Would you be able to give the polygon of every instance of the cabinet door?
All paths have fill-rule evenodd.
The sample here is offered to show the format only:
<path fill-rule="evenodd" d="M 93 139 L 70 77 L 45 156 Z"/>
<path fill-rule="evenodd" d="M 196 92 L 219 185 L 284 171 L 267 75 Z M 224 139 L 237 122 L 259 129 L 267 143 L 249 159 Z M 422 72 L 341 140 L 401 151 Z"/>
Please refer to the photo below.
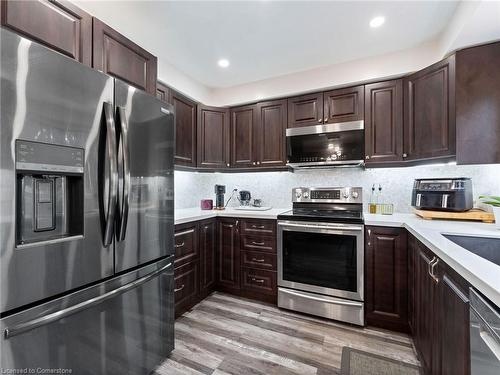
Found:
<path fill-rule="evenodd" d="M 227 219 L 219 219 L 218 224 L 217 259 L 218 257 L 217 272 L 217 283 L 220 290 L 228 292 L 238 292 L 240 289 L 240 259 L 239 236 L 239 219 Z"/>
<path fill-rule="evenodd" d="M 257 156 L 255 153 L 255 141 L 257 118 L 257 105 L 250 105 L 231 109 L 231 167 L 241 167 L 248 168 L 256 165 Z"/>
<path fill-rule="evenodd" d="M 197 303 L 199 292 L 199 261 L 197 260 L 175 268 L 174 273 L 175 286 L 174 288 L 175 316 L 177 317 L 183 314 L 187 310 Z"/>
<path fill-rule="evenodd" d="M 229 110 L 224 108 L 209 107 L 202 105 L 198 105 L 197 136 L 197 167 L 218 169 L 223 168 L 230 167 L 229 148 L 229 136 L 230 132 L 229 115 Z"/>
<path fill-rule="evenodd" d="M 211 293 L 214 288 L 216 279 L 215 269 L 216 267 L 216 220 L 207 220 L 199 223 L 199 228 L 200 238 L 199 242 L 200 250 L 200 294 L 204 297 Z"/>
<path fill-rule="evenodd" d="M 191 167 L 196 167 L 196 103 L 173 90 L 171 90 L 171 97 L 170 101 L 174 107 L 175 111 L 176 135 L 176 144 L 174 160 L 175 165 Z"/>
<path fill-rule="evenodd" d="M 156 86 L 156 97 L 166 103 L 171 103 L 171 90 L 170 88 L 159 81 L 157 81 Z"/>
<path fill-rule="evenodd" d="M 439 158 L 450 158 L 454 156 L 456 144 L 455 135 L 455 56 L 453 55 L 446 59 L 405 78 L 404 83 L 405 122 L 404 127 L 404 151 L 407 155 L 406 160 L 432 159 Z"/>
<path fill-rule="evenodd" d="M 469 306 L 468 291 L 463 290 L 447 270 L 448 266 L 440 267 L 440 281 L 438 285 L 438 297 L 436 300 L 436 308 L 439 321 L 435 335 L 439 341 L 438 350 L 434 353 L 439 358 L 435 361 L 434 372 L 444 375 L 466 375 L 470 374 L 470 353 L 469 344 L 470 340 L 469 329 Z"/>
<path fill-rule="evenodd" d="M 399 228 L 377 227 L 366 227 L 366 234 L 366 308 L 366 314 L 367 324 L 383 328 L 404 332 L 408 332 L 407 295 L 407 265 L 406 230 Z"/>
<path fill-rule="evenodd" d="M 369 166 L 378 163 L 391 163 L 403 161 L 403 84 L 401 79 L 390 81 L 365 85 L 365 112 L 364 116 L 366 165 Z"/>
<path fill-rule="evenodd" d="M 364 86 L 357 86 L 348 88 L 332 90 L 324 93 L 324 123 L 334 123 L 364 120 Z"/>
<path fill-rule="evenodd" d="M 296 127 L 300 127 L 314 125 L 319 125 L 323 123 L 323 93 L 315 93 L 287 99 L 288 113 L 288 128 Z"/>
<path fill-rule="evenodd" d="M 67 1 L 27 1 L 5 0 L 1 2 L 1 25 L 6 27 L 26 37 L 42 44 L 86 65 L 91 66 L 92 46 L 92 16 Z"/>
<path fill-rule="evenodd" d="M 415 290 L 416 268 L 415 264 L 416 254 L 418 255 L 417 241 L 414 236 L 408 233 L 408 321 L 410 332 L 414 337 L 416 333 L 415 328 Z"/>
<path fill-rule="evenodd" d="M 257 104 L 258 120 L 256 135 L 256 139 L 257 165 L 261 167 L 277 167 L 286 165 L 286 142 L 285 135 L 287 123 L 287 100 L 276 100 L 274 101 L 264 102 Z"/>
<path fill-rule="evenodd" d="M 499 72 L 500 52 L 500 42 L 459 50 L 456 55 L 456 98 L 457 164 L 473 164 L 500 163 L 500 76 Z"/>
<path fill-rule="evenodd" d="M 120 79 L 153 95 L 156 95 L 157 63 L 157 58 L 110 27 L 94 17 L 93 20 L 93 67 L 97 69 Z"/>
<path fill-rule="evenodd" d="M 420 355 L 419 358 L 424 369 L 424 373 L 432 373 L 432 369 L 435 346 L 435 318 L 434 308 L 436 289 L 435 282 L 429 274 L 429 264 L 432 260 L 431 255 L 419 246 L 415 260 L 415 298 L 414 302 L 415 326 L 414 340 L 416 349 Z"/>

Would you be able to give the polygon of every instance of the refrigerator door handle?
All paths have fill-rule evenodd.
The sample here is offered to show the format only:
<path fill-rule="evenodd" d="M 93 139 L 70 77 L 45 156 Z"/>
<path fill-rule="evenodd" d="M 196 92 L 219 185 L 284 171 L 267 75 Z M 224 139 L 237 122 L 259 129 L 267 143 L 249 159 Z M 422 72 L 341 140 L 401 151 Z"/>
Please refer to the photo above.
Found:
<path fill-rule="evenodd" d="M 118 113 L 120 128 L 120 149 L 122 150 L 123 166 L 123 196 L 120 228 L 119 229 L 119 235 L 118 239 L 121 241 L 125 239 L 128 217 L 130 198 L 130 161 L 128 141 L 128 127 L 125 110 L 123 107 L 118 107 Z"/>
<path fill-rule="evenodd" d="M 23 333 L 48 324 L 52 323 L 89 308 L 97 305 L 120 294 L 124 293 L 141 285 L 152 279 L 166 270 L 172 265 L 172 261 L 164 266 L 138 279 L 99 296 L 82 302 L 72 306 L 29 321 L 5 328 L 4 333 L 4 338 L 8 339 Z"/>
<path fill-rule="evenodd" d="M 103 237 L 104 246 L 108 246 L 112 243 L 113 237 L 113 232 L 117 200 L 118 180 L 116 145 L 116 132 L 112 104 L 105 102 L 104 107 L 106 126 L 107 156 L 110 162 L 109 174 L 105 176 L 106 183 L 108 187 L 108 192 L 107 213 L 105 219 L 105 225 Z"/>

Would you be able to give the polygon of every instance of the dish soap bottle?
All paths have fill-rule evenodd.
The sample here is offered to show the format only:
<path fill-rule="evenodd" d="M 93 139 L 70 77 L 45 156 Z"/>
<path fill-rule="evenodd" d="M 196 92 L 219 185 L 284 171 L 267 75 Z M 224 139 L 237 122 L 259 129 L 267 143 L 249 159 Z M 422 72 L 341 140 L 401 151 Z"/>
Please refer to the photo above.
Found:
<path fill-rule="evenodd" d="M 371 190 L 371 194 L 369 206 L 369 213 L 371 214 L 375 214 L 376 212 L 376 205 L 375 188 L 375 184 L 373 184 Z"/>
<path fill-rule="evenodd" d="M 378 187 L 378 192 L 376 202 L 376 206 L 375 210 L 377 214 L 381 214 L 382 212 L 383 199 L 382 198 L 382 188 L 380 183 Z"/>

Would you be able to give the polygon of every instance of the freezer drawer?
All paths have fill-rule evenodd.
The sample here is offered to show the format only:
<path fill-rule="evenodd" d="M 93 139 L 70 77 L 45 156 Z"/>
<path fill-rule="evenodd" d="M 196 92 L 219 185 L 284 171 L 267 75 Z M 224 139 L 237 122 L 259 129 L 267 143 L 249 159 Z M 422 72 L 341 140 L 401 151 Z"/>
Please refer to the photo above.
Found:
<path fill-rule="evenodd" d="M 2 336 L 1 371 L 5 372 L 9 369 L 71 369 L 73 374 L 135 374 L 147 374 L 166 357 L 173 348 L 173 316 L 174 312 L 173 285 L 173 257 L 68 296 L 0 320 Z"/>

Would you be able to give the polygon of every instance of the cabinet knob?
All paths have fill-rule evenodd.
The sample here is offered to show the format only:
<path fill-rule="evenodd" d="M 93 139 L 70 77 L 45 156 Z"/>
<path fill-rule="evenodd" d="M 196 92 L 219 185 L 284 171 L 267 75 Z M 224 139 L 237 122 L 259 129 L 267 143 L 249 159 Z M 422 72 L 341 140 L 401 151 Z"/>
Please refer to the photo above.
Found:
<path fill-rule="evenodd" d="M 405 158 L 408 156 L 407 153 L 403 153 L 402 157 Z"/>
<path fill-rule="evenodd" d="M 327 123 L 328 122 L 328 118 L 326 116 L 324 119 L 324 123 Z"/>
<path fill-rule="evenodd" d="M 368 160 L 370 159 L 370 156 L 368 155 L 366 155 L 365 159 Z"/>
<path fill-rule="evenodd" d="M 256 162 L 251 163 L 254 165 L 256 165 Z"/>
<path fill-rule="evenodd" d="M 321 123 L 324 121 L 321 119 L 319 119 L 318 122 Z"/>
<path fill-rule="evenodd" d="M 257 163 L 257 165 L 260 165 L 261 164 L 259 160 Z"/>
<path fill-rule="evenodd" d="M 225 165 L 228 167 L 230 167 L 230 164 L 228 163 Z"/>

